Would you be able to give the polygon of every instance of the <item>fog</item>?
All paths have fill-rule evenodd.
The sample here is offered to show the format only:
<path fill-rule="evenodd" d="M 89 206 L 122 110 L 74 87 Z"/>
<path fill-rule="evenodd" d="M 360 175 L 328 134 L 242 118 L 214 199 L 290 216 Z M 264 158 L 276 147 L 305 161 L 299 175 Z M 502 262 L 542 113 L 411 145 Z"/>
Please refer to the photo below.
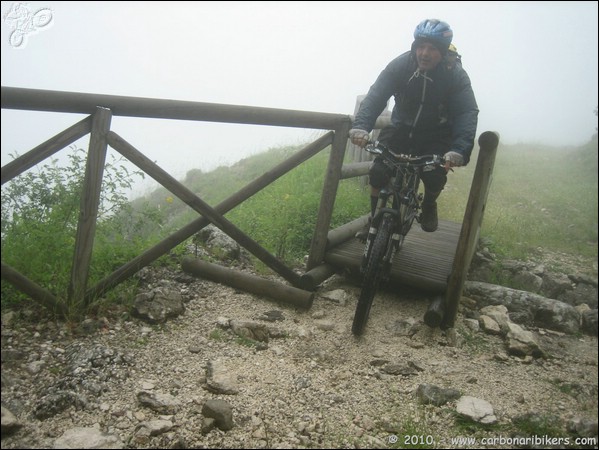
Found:
<path fill-rule="evenodd" d="M 449 23 L 454 31 L 454 41 L 470 76 L 480 110 L 478 132 L 497 131 L 503 143 L 531 142 L 562 146 L 585 144 L 597 130 L 598 45 L 597 2 L 337 2 L 45 2 L 2 2 L 1 86 L 268 107 L 345 114 L 353 114 L 357 95 L 365 94 L 384 66 L 396 56 L 410 48 L 414 27 L 424 18 L 438 18 Z M 321 132 L 314 130 L 183 121 L 138 119 L 114 117 L 111 128 L 178 179 L 191 168 L 209 170 L 275 146 L 300 144 L 314 139 Z M 11 152 L 22 154 L 84 117 L 78 115 L 2 110 L 2 165 L 9 161 Z M 16 26 L 9 13 L 17 6 L 33 12 L 48 8 L 52 20 L 47 26 L 22 28 L 23 42 L 10 41 Z"/>

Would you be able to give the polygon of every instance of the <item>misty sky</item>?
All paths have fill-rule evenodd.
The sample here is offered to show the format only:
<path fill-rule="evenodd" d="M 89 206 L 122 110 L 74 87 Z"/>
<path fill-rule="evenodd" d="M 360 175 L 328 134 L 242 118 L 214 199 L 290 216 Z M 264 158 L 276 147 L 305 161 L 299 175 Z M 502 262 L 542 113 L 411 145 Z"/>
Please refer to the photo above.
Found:
<path fill-rule="evenodd" d="M 226 2 L 46 2 L 2 2 L 1 86 L 258 106 L 346 114 L 353 114 L 356 97 L 366 91 L 389 61 L 410 48 L 414 28 L 425 17 L 446 20 L 454 30 L 454 40 L 469 74 L 480 109 L 478 134 L 490 130 L 499 132 L 503 143 L 538 142 L 556 145 L 577 145 L 587 142 L 597 129 L 598 44 L 597 2 Z M 220 164 L 229 164 L 273 146 L 303 143 L 318 137 L 319 131 L 268 127 L 114 117 L 111 128 L 178 179 L 192 168 L 211 170 Z M 8 153 L 22 154 L 84 117 L 77 115 L 2 110 L 2 163 L 9 161 Z M 20 47 L 9 40 L 15 26 L 6 15 L 16 5 L 28 8 L 32 12 L 48 7 L 53 21 L 43 28 L 28 31 Z"/>

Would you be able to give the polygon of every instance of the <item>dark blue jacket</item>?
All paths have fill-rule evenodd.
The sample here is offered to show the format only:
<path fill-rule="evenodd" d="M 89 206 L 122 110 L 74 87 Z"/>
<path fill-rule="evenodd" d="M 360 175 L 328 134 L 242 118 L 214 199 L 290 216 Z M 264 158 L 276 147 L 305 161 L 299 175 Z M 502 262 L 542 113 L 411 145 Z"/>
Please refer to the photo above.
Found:
<path fill-rule="evenodd" d="M 413 142 L 443 142 L 448 150 L 455 151 L 464 156 L 464 165 L 468 162 L 473 148 L 477 126 L 478 108 L 468 75 L 459 63 L 450 67 L 444 59 L 435 69 L 422 73 L 418 71 L 416 62 L 409 51 L 392 60 L 381 73 L 362 102 L 353 124 L 353 128 L 371 131 L 377 118 L 385 108 L 390 97 L 394 95 L 395 105 L 392 112 L 392 123 L 398 133 Z"/>

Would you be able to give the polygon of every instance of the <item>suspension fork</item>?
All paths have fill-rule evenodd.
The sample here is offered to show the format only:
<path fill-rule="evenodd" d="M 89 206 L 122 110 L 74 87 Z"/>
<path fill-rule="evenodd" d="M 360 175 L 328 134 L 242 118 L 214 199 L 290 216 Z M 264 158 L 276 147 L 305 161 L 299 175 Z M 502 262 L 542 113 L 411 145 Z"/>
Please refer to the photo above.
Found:
<path fill-rule="evenodd" d="M 400 217 L 397 210 L 393 209 L 393 219 L 394 223 L 392 229 L 392 233 L 389 240 L 383 261 L 383 268 L 382 277 L 386 282 L 389 278 L 391 270 L 395 255 L 399 250 L 403 242 L 404 237 L 399 231 L 399 226 Z"/>
<path fill-rule="evenodd" d="M 394 256 L 400 247 L 403 241 L 403 237 L 399 232 L 400 228 L 400 218 L 399 211 L 396 204 L 399 200 L 397 195 L 393 195 L 393 191 L 384 189 L 379 194 L 379 201 L 371 225 L 365 247 L 361 263 L 361 271 L 364 271 L 369 259 L 371 246 L 374 242 L 376 237 L 385 217 L 389 217 L 393 222 L 391 227 L 389 240 L 386 244 L 386 248 L 382 263 L 382 278 L 387 280 L 389 275 Z M 393 208 L 387 207 L 391 199 L 393 203 Z"/>
<path fill-rule="evenodd" d="M 379 229 L 383 215 L 383 211 L 387 209 L 386 206 L 392 193 L 389 189 L 384 188 L 379 191 L 378 200 L 374 215 L 371 222 L 362 257 L 360 268 L 361 273 L 365 270 L 370 253 L 371 248 Z"/>

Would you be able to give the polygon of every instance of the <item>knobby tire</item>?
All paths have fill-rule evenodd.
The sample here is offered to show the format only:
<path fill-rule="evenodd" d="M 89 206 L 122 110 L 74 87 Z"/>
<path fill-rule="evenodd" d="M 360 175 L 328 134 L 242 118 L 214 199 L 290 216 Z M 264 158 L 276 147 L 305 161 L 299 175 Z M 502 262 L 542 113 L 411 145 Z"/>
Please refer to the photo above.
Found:
<path fill-rule="evenodd" d="M 358 301 L 352 325 L 352 333 L 357 336 L 362 334 L 368 319 L 372 303 L 380 282 L 383 271 L 383 261 L 392 232 L 393 222 L 391 215 L 387 214 L 382 218 L 377 234 L 376 234 L 364 272 L 361 292 Z"/>

